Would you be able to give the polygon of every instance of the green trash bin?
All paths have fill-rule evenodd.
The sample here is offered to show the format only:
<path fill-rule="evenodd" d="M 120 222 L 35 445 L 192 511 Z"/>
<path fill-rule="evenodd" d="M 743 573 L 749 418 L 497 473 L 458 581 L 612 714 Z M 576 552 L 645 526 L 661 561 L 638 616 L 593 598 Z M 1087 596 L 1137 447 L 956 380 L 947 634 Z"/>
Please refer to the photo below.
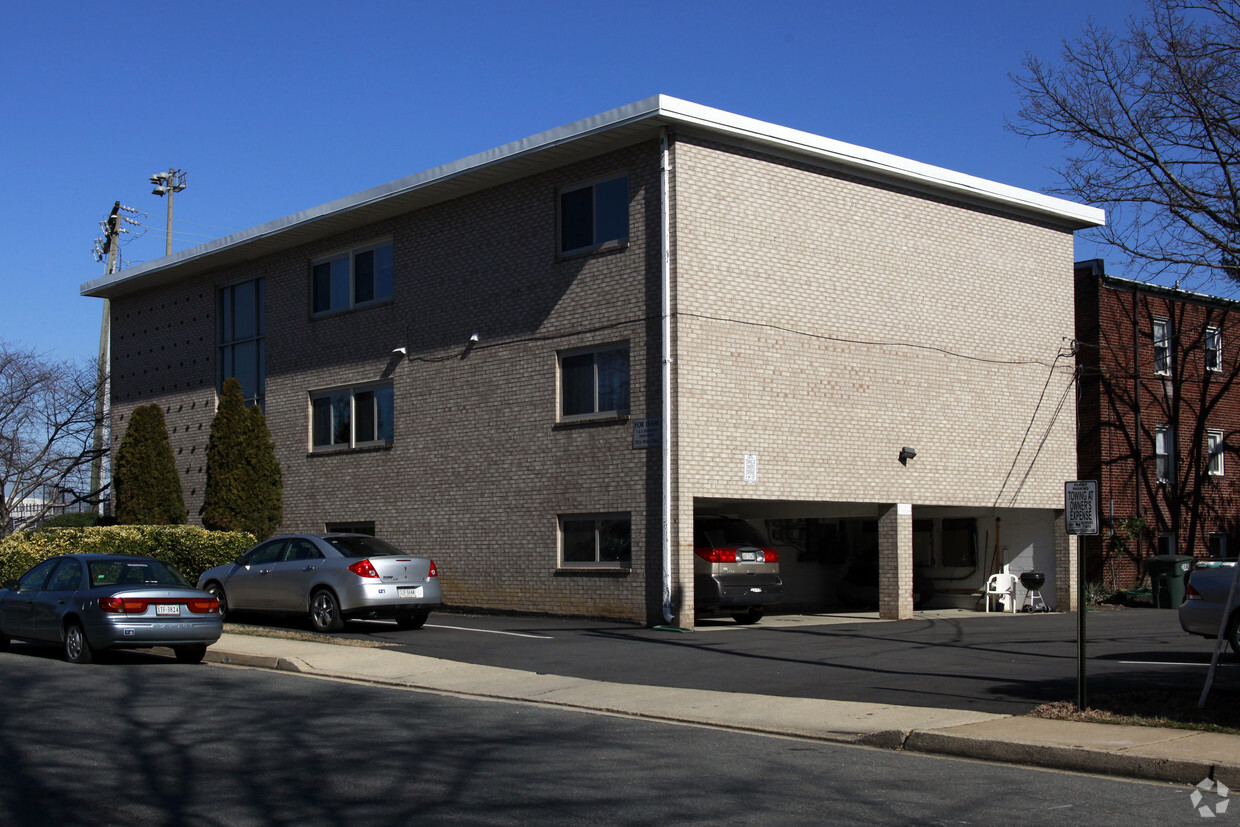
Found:
<path fill-rule="evenodd" d="M 1182 555 L 1155 555 L 1146 559 L 1146 569 L 1151 579 L 1151 587 L 1155 608 L 1176 609 L 1184 602 L 1188 574 L 1193 566 L 1194 557 Z"/>

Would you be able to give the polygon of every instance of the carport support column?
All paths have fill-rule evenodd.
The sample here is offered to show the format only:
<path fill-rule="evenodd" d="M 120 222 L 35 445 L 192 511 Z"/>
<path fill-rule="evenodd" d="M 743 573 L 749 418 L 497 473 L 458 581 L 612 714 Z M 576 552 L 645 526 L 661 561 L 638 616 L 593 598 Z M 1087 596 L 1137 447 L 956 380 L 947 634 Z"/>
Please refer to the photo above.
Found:
<path fill-rule="evenodd" d="M 1060 510 L 1055 512 L 1054 525 L 1054 549 L 1055 583 L 1054 607 L 1059 611 L 1073 612 L 1077 610 L 1078 586 L 1078 555 L 1081 551 L 1077 536 L 1067 534 L 1065 512 Z"/>
<path fill-rule="evenodd" d="M 912 509 L 911 504 L 898 504 L 880 505 L 878 518 L 879 594 L 879 616 L 884 619 L 910 619 L 913 615 L 913 572 Z"/>

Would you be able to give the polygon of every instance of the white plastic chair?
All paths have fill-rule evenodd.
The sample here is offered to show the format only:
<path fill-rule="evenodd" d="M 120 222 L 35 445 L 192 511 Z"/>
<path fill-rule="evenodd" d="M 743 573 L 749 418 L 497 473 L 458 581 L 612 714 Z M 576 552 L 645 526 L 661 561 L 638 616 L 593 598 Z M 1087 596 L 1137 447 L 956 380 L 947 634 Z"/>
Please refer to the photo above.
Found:
<path fill-rule="evenodd" d="M 1006 606 L 1010 607 L 1014 614 L 1016 610 L 1015 595 L 1017 577 L 1009 573 L 998 573 L 990 576 L 987 581 L 985 590 L 986 612 L 990 612 L 992 595 L 999 598 L 1000 611 L 1006 610 L 1003 598 L 1007 598 Z"/>

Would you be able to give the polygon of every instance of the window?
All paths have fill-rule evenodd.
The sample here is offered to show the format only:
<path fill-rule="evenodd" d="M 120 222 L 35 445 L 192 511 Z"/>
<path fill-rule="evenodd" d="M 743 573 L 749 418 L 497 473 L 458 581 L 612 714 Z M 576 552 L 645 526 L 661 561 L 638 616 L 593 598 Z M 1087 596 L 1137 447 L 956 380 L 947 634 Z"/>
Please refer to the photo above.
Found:
<path fill-rule="evenodd" d="M 1153 337 L 1155 372 L 1159 374 L 1167 374 L 1171 373 L 1170 358 L 1170 337 L 1169 333 L 1170 325 L 1167 319 L 1155 318 L 1153 322 Z"/>
<path fill-rule="evenodd" d="M 217 389 L 222 389 L 223 381 L 234 376 L 241 384 L 243 397 L 247 405 L 265 405 L 265 364 L 264 279 L 259 278 L 224 287 L 219 292 L 218 334 L 219 346 Z"/>
<path fill-rule="evenodd" d="M 371 536 L 375 536 L 375 525 L 373 521 L 364 521 L 362 522 L 348 522 L 326 523 L 325 530 L 328 533 L 346 533 L 363 534 Z"/>
<path fill-rule="evenodd" d="M 311 437 L 312 451 L 335 448 L 391 445 L 393 437 L 394 393 L 390 385 L 348 388 L 311 394 Z"/>
<path fill-rule="evenodd" d="M 1222 370 L 1221 342 L 1221 330 L 1215 326 L 1207 326 L 1205 334 L 1205 363 L 1208 370 L 1217 372 Z"/>
<path fill-rule="evenodd" d="M 81 564 L 77 559 L 65 558 L 60 564 L 48 582 L 46 588 L 53 591 L 75 591 L 80 588 L 82 579 Z"/>
<path fill-rule="evenodd" d="M 1208 474 L 1216 476 L 1224 476 L 1224 444 L 1225 438 L 1223 430 L 1207 430 Z"/>
<path fill-rule="evenodd" d="M 559 250 L 561 254 L 588 252 L 625 243 L 629 236 L 628 193 L 628 179 L 626 174 L 560 191 L 559 200 Z"/>
<path fill-rule="evenodd" d="M 973 518 L 943 518 L 941 528 L 941 564 L 946 567 L 969 567 L 977 565 L 977 520 Z"/>
<path fill-rule="evenodd" d="M 1224 558 L 1228 557 L 1228 535 L 1224 532 L 1215 532 L 1210 535 L 1209 540 L 1209 558 Z"/>
<path fill-rule="evenodd" d="M 631 567 L 631 521 L 628 514 L 584 515 L 564 516 L 560 518 L 560 538 L 561 564 L 565 567 L 604 567 L 627 568 Z"/>
<path fill-rule="evenodd" d="M 1173 433 L 1170 426 L 1161 426 L 1156 429 L 1155 444 L 1156 472 L 1158 481 L 1164 483 L 1171 481 L 1174 473 L 1174 458 Z"/>
<path fill-rule="evenodd" d="M 392 297 L 394 279 L 393 246 L 390 242 L 361 248 L 312 262 L 312 315 L 324 314 L 383 301 Z"/>
<path fill-rule="evenodd" d="M 604 416 L 621 417 L 629 415 L 629 349 L 627 344 L 606 346 L 596 349 L 572 351 L 560 354 L 560 412 L 562 421 Z"/>

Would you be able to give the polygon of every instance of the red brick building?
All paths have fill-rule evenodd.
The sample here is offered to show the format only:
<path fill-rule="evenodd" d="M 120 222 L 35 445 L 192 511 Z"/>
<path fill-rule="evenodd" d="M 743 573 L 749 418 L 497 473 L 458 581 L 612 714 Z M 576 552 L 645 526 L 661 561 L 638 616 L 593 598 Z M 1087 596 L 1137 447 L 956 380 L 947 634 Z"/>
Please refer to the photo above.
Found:
<path fill-rule="evenodd" d="M 1144 576 L 1143 557 L 1171 553 L 1201 557 L 1234 555 L 1240 546 L 1240 391 L 1236 381 L 1240 366 L 1240 302 L 1108 276 L 1100 259 L 1076 265 L 1076 331 L 1079 380 L 1078 466 L 1080 478 L 1098 480 L 1104 527 L 1102 537 L 1084 538 L 1088 582 L 1100 582 L 1109 587 L 1131 588 Z"/>

